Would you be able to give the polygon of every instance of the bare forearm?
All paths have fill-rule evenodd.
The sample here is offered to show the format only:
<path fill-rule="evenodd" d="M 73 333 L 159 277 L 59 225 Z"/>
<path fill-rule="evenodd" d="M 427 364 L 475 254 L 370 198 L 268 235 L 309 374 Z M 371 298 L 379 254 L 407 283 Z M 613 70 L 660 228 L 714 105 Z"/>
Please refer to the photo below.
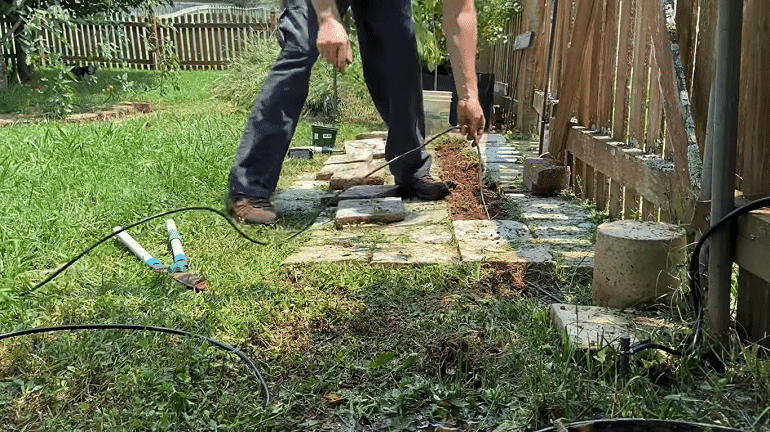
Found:
<path fill-rule="evenodd" d="M 475 9 L 472 0 L 444 0 L 443 26 L 458 94 L 459 99 L 478 99 L 477 82 L 475 64 L 477 38 Z"/>
<path fill-rule="evenodd" d="M 312 4 L 316 12 L 318 19 L 319 23 L 321 23 L 328 19 L 336 19 L 337 21 L 341 21 L 334 0 L 312 0 Z"/>

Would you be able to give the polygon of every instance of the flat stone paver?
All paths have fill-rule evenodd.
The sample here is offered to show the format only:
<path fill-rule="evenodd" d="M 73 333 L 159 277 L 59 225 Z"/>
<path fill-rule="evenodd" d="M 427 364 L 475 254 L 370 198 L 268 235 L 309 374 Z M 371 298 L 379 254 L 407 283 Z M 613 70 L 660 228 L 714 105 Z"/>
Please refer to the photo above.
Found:
<path fill-rule="evenodd" d="M 483 261 L 493 263 L 505 262 L 510 263 L 524 264 L 542 269 L 553 267 L 553 259 L 544 246 L 532 243 L 532 236 L 525 224 L 515 221 L 505 220 L 501 221 L 475 220 L 471 221 L 454 221 L 453 225 L 460 251 L 462 262 L 470 262 Z"/>
<path fill-rule="evenodd" d="M 347 154 L 335 154 L 328 157 L 328 159 L 324 163 L 325 166 L 329 165 L 333 165 L 346 164 L 360 162 L 367 162 L 367 163 L 372 161 L 372 154 L 362 154 L 357 157 L 353 157 Z"/>
<path fill-rule="evenodd" d="M 596 228 L 587 211 L 574 202 L 561 198 L 542 198 L 530 195 L 523 190 L 522 173 L 525 158 L 538 156 L 538 141 L 507 141 L 502 135 L 488 134 L 479 143 L 486 174 L 499 184 L 502 191 L 521 207 L 521 221 L 452 221 L 446 201 L 428 202 L 413 199 L 403 200 L 403 220 L 392 222 L 390 215 L 380 219 L 372 218 L 372 213 L 386 214 L 377 202 L 383 199 L 397 200 L 397 187 L 392 184 L 392 177 L 386 177 L 383 184 L 359 185 L 349 179 L 383 165 L 383 161 L 375 158 L 384 156 L 385 132 L 345 142 L 346 155 L 331 155 L 322 171 L 326 180 L 308 181 L 295 185 L 317 190 L 306 195 L 295 192 L 285 192 L 276 198 L 282 207 L 299 210 L 301 204 L 316 210 L 323 203 L 330 203 L 330 207 L 321 213 L 312 228 L 308 239 L 295 255 L 287 259 L 286 263 L 297 263 L 303 261 L 352 261 L 382 264 L 402 264 L 476 262 L 512 263 L 549 271 L 559 268 L 591 274 L 593 266 L 593 246 L 590 233 Z M 431 166 L 431 174 L 440 178 L 438 163 Z M 328 192 L 327 188 L 342 188 L 344 192 Z M 332 185 L 335 175 L 343 184 Z M 386 166 L 379 172 L 389 172 Z"/>
<path fill-rule="evenodd" d="M 405 219 L 405 211 L 401 198 L 395 197 L 387 197 L 385 198 L 359 199 L 351 199 L 339 201 L 337 210 L 335 216 L 335 224 L 338 228 L 353 224 L 372 223 L 380 223 L 384 224 L 401 221 Z"/>
<path fill-rule="evenodd" d="M 559 334 L 567 338 L 572 346 L 581 349 L 595 349 L 610 346 L 619 348 L 619 340 L 622 335 L 629 335 L 632 344 L 652 337 L 653 333 L 663 328 L 671 328 L 671 325 L 662 320 L 645 317 L 615 309 L 596 306 L 584 306 L 555 303 L 550 306 L 549 314 Z"/>
<path fill-rule="evenodd" d="M 371 258 L 371 251 L 368 247 L 357 245 L 317 245 L 312 247 L 304 247 L 283 261 L 282 265 L 295 265 L 316 262 L 368 262 Z"/>
<path fill-rule="evenodd" d="M 374 159 L 385 159 L 385 138 L 369 138 L 367 139 L 363 139 L 352 141 L 346 141 L 344 144 L 345 153 L 353 157 L 370 156 Z"/>
<path fill-rule="evenodd" d="M 337 201 L 349 199 L 369 199 L 390 197 L 394 197 L 398 195 L 398 186 L 394 185 L 357 185 L 349 188 L 337 195 Z"/>
<path fill-rule="evenodd" d="M 371 263 L 376 264 L 431 264 L 442 263 L 451 264 L 460 262 L 460 258 L 457 252 L 457 248 L 453 245 L 445 243 L 431 243 L 395 244 L 384 244 L 375 250 L 372 255 Z"/>
<path fill-rule="evenodd" d="M 365 224 L 346 227 L 342 230 L 337 229 L 331 216 L 336 209 L 330 208 L 322 214 L 308 231 L 307 239 L 302 247 L 294 254 L 284 261 L 284 265 L 294 265 L 304 262 L 345 262 L 350 261 L 381 264 L 404 265 L 415 265 L 437 263 L 460 263 L 460 256 L 453 235 L 449 218 L 449 206 L 445 201 L 432 202 L 408 201 L 403 203 L 406 218 L 402 221 L 381 225 Z"/>
<path fill-rule="evenodd" d="M 272 202 L 279 214 L 298 213 L 311 213 L 319 210 L 322 205 L 333 197 L 334 193 L 322 188 L 328 188 L 328 182 L 322 181 L 317 181 L 299 180 L 293 184 L 291 188 L 286 190 L 280 191 L 273 197 Z"/>

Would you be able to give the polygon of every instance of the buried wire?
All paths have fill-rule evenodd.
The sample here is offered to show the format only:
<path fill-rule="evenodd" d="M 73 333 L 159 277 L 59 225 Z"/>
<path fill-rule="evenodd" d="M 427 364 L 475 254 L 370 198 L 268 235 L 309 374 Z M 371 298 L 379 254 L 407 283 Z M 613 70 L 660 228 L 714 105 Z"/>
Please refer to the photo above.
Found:
<path fill-rule="evenodd" d="M 159 327 L 127 324 L 81 324 L 77 325 L 68 325 L 60 326 L 35 328 L 23 330 L 10 333 L 0 334 L 0 340 L 41 333 L 49 333 L 62 331 L 83 330 L 120 330 L 151 331 L 182 336 L 199 338 L 227 352 L 236 354 L 247 366 L 254 374 L 260 385 L 263 395 L 263 406 L 266 408 L 270 401 L 270 394 L 264 379 L 252 360 L 241 351 L 236 348 L 225 343 L 203 335 L 190 333 L 183 330 Z"/>
<path fill-rule="evenodd" d="M 29 290 L 20 294 L 20 296 L 25 296 L 30 294 L 41 288 L 52 280 L 73 264 L 82 258 L 95 248 L 118 234 L 131 228 L 158 218 L 175 213 L 200 210 L 213 212 L 225 219 L 235 231 L 244 238 L 256 244 L 263 245 L 267 245 L 267 243 L 251 238 L 239 229 L 224 213 L 209 207 L 203 207 L 197 206 L 195 207 L 188 207 L 171 210 L 147 217 L 113 232 L 91 245 L 78 255 L 60 267 L 45 279 Z"/>
<path fill-rule="evenodd" d="M 366 178 L 390 165 L 392 163 L 400 158 L 413 152 L 418 151 L 424 148 L 434 140 L 452 131 L 457 129 L 457 127 L 451 127 L 435 135 L 426 141 L 421 145 L 396 156 L 362 177 Z M 330 203 L 335 201 L 344 190 L 345 189 L 338 191 L 332 196 L 322 200 L 319 206 L 313 213 L 314 216 L 310 218 L 310 221 L 302 228 L 287 238 L 286 240 L 290 240 L 295 238 L 309 229 L 314 223 L 316 218 Z"/>
<path fill-rule="evenodd" d="M 484 171 L 483 160 L 480 148 L 478 144 L 474 140 L 474 147 L 476 147 L 477 153 L 479 158 L 478 175 L 478 179 L 479 193 L 481 200 L 482 205 L 484 209 L 487 220 L 491 219 L 490 218 L 489 213 L 485 200 L 483 188 L 483 175 Z"/>

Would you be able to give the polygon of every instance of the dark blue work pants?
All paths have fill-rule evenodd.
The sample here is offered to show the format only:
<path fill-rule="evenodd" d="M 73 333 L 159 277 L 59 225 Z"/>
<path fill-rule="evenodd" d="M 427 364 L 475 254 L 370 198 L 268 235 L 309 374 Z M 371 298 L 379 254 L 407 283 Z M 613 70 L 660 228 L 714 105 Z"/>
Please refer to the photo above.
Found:
<path fill-rule="evenodd" d="M 231 197 L 244 196 L 267 199 L 275 190 L 283 161 L 294 133 L 303 106 L 308 94 L 310 71 L 318 56 L 316 44 L 318 25 L 315 12 L 308 0 L 285 0 L 286 7 L 279 20 L 279 37 L 282 41 L 282 49 L 259 94 L 246 124 L 231 170 L 229 192 Z M 423 144 L 425 131 L 420 67 L 416 48 L 415 33 L 410 0 L 336 0 L 342 15 L 350 6 L 356 23 L 365 79 L 375 106 L 389 128 L 385 156 L 389 160 Z M 432 158 L 424 151 L 415 151 L 391 164 L 389 168 L 398 184 L 410 184 L 414 179 L 428 174 Z"/>

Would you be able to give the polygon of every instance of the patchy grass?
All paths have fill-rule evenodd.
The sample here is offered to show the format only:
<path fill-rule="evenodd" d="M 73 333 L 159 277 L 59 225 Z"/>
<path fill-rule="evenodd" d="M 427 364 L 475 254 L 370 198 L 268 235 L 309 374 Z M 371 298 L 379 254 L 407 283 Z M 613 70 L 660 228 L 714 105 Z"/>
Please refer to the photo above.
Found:
<path fill-rule="evenodd" d="M 258 246 L 240 237 L 221 219 L 207 211 L 174 214 L 192 270 L 210 280 L 210 291 L 197 294 L 148 269 L 116 241 L 105 242 L 32 296 L 19 295 L 44 278 L 47 271 L 67 261 L 118 226 L 173 208 L 197 205 L 223 209 L 229 169 L 247 113 L 210 97 L 204 90 L 221 72 L 184 72 L 181 93 L 135 95 L 156 104 L 156 113 L 114 122 L 71 124 L 56 122 L 0 128 L 0 309 L 1 332 L 34 327 L 82 323 L 126 323 L 177 328 L 218 339 L 241 349 L 257 363 L 273 395 L 273 402 L 263 409 L 259 385 L 238 358 L 196 340 L 145 332 L 99 331 L 43 334 L 0 341 L 0 415 L 7 430 L 222 430 L 247 431 L 346 430 L 432 430 L 440 425 L 465 430 L 528 430 L 550 425 L 553 420 L 631 417 L 678 419 L 767 431 L 770 399 L 770 363 L 760 350 L 736 347 L 725 353 L 725 371 L 718 372 L 692 357 L 665 359 L 651 353 L 633 357 L 628 381 L 618 380 L 614 367 L 617 353 L 608 348 L 585 354 L 563 344 L 551 325 L 545 303 L 531 295 L 522 276 L 476 264 L 394 268 L 352 264 L 322 264 L 282 268 L 281 261 L 303 243 L 304 236 L 288 239 L 304 221 L 286 219 L 274 227 L 246 227 L 244 231 L 268 244 Z M 161 261 L 170 262 L 162 220 L 132 229 L 132 235 Z M 280 187 L 286 187 L 299 175 L 319 170 L 323 156 L 308 160 L 285 160 Z M 583 303 L 590 292 L 590 280 L 566 277 L 552 283 L 564 296 Z M 308 145 L 313 118 L 301 120 L 293 145 Z M 372 125 L 339 123 L 338 143 Z M 660 334 L 660 343 L 676 343 L 683 334 Z"/>

